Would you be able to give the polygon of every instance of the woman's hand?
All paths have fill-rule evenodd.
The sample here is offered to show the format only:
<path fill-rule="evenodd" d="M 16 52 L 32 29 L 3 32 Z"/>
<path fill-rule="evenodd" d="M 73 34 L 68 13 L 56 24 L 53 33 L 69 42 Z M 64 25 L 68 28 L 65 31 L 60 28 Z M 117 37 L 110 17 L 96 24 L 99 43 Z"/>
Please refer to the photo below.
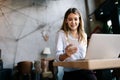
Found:
<path fill-rule="evenodd" d="M 61 55 L 60 55 L 59 59 L 60 61 L 64 61 L 65 59 L 69 57 L 73 54 L 77 52 L 77 47 L 72 44 L 68 45 L 65 49 L 65 53 Z"/>
<path fill-rule="evenodd" d="M 65 54 L 70 57 L 71 55 L 77 52 L 77 47 L 72 44 L 69 44 L 65 49 Z"/>

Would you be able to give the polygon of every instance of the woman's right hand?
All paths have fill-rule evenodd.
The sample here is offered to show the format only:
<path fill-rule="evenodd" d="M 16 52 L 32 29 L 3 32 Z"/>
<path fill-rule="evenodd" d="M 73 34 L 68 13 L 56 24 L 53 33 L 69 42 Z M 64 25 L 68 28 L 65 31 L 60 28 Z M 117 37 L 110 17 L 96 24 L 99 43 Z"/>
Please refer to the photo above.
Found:
<path fill-rule="evenodd" d="M 71 55 L 77 52 L 77 47 L 72 44 L 69 44 L 65 49 L 65 54 L 70 57 Z"/>
<path fill-rule="evenodd" d="M 65 49 L 65 53 L 61 55 L 60 55 L 59 59 L 60 61 L 64 61 L 64 60 L 72 55 L 77 52 L 77 46 L 76 48 L 73 44 L 69 44 Z"/>

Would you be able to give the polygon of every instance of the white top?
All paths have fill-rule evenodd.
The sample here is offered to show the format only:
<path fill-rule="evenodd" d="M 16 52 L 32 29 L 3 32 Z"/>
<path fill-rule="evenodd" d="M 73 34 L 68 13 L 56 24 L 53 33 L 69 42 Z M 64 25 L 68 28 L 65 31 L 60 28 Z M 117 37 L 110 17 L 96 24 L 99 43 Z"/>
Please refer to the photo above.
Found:
<path fill-rule="evenodd" d="M 59 31 L 57 35 L 57 39 L 56 52 L 56 61 L 60 61 L 59 58 L 60 55 L 65 53 L 65 51 L 64 51 L 67 45 L 70 45 L 68 44 L 73 43 L 76 47 L 77 45 L 78 51 L 70 57 L 64 60 L 65 61 L 73 61 L 78 59 L 82 59 L 85 58 L 87 45 L 79 44 L 81 43 L 77 41 L 79 40 L 73 37 L 73 36 L 69 34 L 67 38 L 66 35 L 64 32 L 65 31 L 60 30 L 62 31 Z M 65 68 L 64 67 L 64 71 L 72 71 L 77 69 Z"/>

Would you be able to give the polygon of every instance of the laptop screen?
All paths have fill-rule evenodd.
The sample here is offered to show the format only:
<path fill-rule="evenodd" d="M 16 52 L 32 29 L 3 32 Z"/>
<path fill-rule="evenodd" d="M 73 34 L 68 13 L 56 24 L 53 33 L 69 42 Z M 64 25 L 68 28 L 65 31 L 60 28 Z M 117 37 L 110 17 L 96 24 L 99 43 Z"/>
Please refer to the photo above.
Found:
<path fill-rule="evenodd" d="M 89 59 L 103 59 L 114 58 L 118 58 L 118 57 L 120 53 L 120 35 L 118 34 L 94 34 L 96 33 L 92 34 L 92 35 L 89 42 L 87 50 L 86 57 L 84 58 Z"/>

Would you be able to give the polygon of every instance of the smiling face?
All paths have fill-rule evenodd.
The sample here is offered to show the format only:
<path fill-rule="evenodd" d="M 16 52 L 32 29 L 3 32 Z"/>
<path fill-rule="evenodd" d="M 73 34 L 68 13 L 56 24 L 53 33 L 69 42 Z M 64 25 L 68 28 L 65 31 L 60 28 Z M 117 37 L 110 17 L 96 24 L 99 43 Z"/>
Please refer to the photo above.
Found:
<path fill-rule="evenodd" d="M 81 15 L 81 14 L 77 8 L 69 8 L 66 12 L 64 16 L 63 25 L 62 23 L 61 30 L 63 30 L 64 31 L 67 36 L 68 36 L 69 33 L 76 36 L 77 33 L 77 35 L 78 41 L 81 42 L 85 42 L 86 44 L 87 40 L 87 39 L 85 35 L 86 35 L 84 28 L 84 24 L 83 19 Z"/>
<path fill-rule="evenodd" d="M 70 28 L 71 31 L 76 31 L 78 27 L 80 22 L 79 17 L 80 16 L 76 13 L 77 14 L 73 13 L 70 13 L 67 18 L 66 20 L 66 24 L 67 23 L 69 28 Z"/>

